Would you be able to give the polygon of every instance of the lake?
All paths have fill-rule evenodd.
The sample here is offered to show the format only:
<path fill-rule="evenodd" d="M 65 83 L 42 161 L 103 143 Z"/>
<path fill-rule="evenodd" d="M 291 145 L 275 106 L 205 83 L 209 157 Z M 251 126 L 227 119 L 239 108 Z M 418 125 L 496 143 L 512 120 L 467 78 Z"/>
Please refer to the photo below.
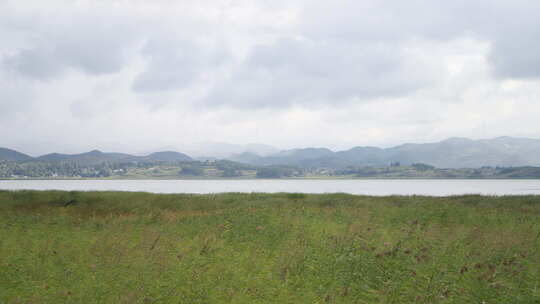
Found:
<path fill-rule="evenodd" d="M 212 193 L 235 192 L 262 192 L 271 193 L 279 192 L 334 193 L 339 192 L 355 194 L 383 196 L 388 195 L 428 195 L 437 196 L 471 194 L 498 195 L 517 195 L 540 194 L 540 180 L 0 180 L 0 189 L 9 190 L 29 189 L 34 190 L 69 190 L 89 191 L 93 190 L 104 191 L 140 191 L 158 193 Z"/>

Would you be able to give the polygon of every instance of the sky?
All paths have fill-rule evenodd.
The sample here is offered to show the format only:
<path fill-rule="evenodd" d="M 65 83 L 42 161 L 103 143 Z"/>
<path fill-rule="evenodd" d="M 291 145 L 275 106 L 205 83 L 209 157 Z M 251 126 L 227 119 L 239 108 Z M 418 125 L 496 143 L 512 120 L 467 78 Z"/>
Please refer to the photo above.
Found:
<path fill-rule="evenodd" d="M 451 137 L 487 138 L 509 136 L 540 138 L 540 1 L 526 0 L 412 0 L 406 1 L 376 0 L 183 0 L 177 1 L 155 0 L 47 0 L 0 0 L 0 145 L 35 155 L 53 152 L 75 153 L 93 150 L 139 153 L 164 149 L 187 150 L 202 143 L 263 143 L 283 149 L 313 146 L 337 150 L 366 145 L 386 147 L 407 142 L 432 142 Z"/>

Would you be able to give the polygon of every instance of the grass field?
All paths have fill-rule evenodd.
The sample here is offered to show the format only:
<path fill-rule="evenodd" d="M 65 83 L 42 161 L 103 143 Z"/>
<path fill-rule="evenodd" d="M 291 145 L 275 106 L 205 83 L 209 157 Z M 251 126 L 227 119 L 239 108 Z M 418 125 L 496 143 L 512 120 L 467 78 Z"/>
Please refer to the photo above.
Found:
<path fill-rule="evenodd" d="M 497 197 L 465 196 L 440 198 L 428 197 L 370 197 L 339 194 L 318 195 L 288 194 L 157 195 L 147 193 L 31 191 L 0 191 L 0 303 L 487 303 L 540 303 L 540 196 Z"/>

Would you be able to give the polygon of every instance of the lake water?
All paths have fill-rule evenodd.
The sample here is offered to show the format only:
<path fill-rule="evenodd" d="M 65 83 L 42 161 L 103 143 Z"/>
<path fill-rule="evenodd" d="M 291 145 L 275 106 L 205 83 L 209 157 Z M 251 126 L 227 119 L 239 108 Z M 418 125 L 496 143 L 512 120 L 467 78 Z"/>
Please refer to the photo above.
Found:
<path fill-rule="evenodd" d="M 540 180 L 0 180 L 0 189 L 13 190 L 29 189 L 36 190 L 73 190 L 88 191 L 93 190 L 110 191 L 140 191 L 158 193 L 212 193 L 235 192 L 264 192 L 268 193 L 283 192 L 326 193 L 334 193 L 338 192 L 367 195 L 430 195 L 437 196 L 471 194 L 500 195 L 509 195 L 540 194 Z"/>

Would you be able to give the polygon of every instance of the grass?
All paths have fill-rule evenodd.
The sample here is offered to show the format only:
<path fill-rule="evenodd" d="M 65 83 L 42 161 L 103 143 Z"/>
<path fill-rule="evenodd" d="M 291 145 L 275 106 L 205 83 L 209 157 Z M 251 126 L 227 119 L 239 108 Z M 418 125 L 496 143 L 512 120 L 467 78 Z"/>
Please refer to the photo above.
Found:
<path fill-rule="evenodd" d="M 0 191 L 0 303 L 540 303 L 540 196 L 506 196 L 501 197 L 469 196 L 443 197 L 402 196 L 372 197 L 341 194 L 316 195 L 300 194 L 272 194 L 166 195 L 120 192 Z"/>

